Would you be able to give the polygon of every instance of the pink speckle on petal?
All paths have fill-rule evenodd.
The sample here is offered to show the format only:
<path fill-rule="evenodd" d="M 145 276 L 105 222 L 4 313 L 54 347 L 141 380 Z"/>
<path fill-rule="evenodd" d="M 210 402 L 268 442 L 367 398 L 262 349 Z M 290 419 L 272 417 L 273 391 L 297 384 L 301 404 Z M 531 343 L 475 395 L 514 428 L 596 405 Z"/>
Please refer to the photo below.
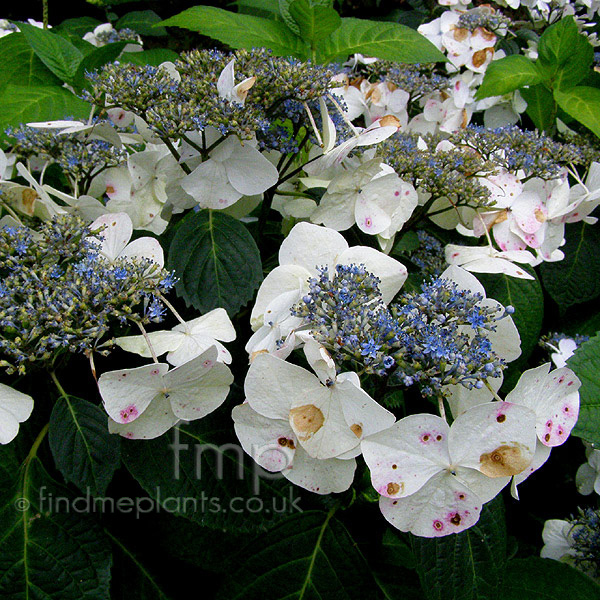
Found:
<path fill-rule="evenodd" d="M 372 219 L 369 217 L 368 216 L 365 220 L 365 227 L 370 228 L 371 228 L 373 223 L 372 224 Z"/>
<path fill-rule="evenodd" d="M 203 364 L 204 367 L 207 368 L 212 367 L 213 365 L 213 361 L 209 360 L 205 360 Z"/>
<path fill-rule="evenodd" d="M 400 195 L 400 191 L 395 191 L 394 195 L 396 196 L 396 197 Z"/>
<path fill-rule="evenodd" d="M 573 385 L 574 382 L 573 381 L 569 381 L 567 385 L 569 386 Z"/>
<path fill-rule="evenodd" d="M 123 423 L 125 423 L 137 417 L 139 413 L 135 405 L 133 404 L 120 411 L 120 416 Z"/>
<path fill-rule="evenodd" d="M 444 529 L 444 525 L 441 521 L 436 519 L 436 520 L 433 521 L 433 527 L 437 532 L 441 531 Z"/>
<path fill-rule="evenodd" d="M 159 374 L 159 369 L 154 369 L 151 371 L 151 375 L 155 375 Z"/>
<path fill-rule="evenodd" d="M 564 375 L 560 377 L 558 381 L 559 384 L 562 384 L 565 378 Z"/>
<path fill-rule="evenodd" d="M 129 431 L 130 432 L 126 432 L 125 437 L 131 439 L 133 438 L 133 432 Z"/>

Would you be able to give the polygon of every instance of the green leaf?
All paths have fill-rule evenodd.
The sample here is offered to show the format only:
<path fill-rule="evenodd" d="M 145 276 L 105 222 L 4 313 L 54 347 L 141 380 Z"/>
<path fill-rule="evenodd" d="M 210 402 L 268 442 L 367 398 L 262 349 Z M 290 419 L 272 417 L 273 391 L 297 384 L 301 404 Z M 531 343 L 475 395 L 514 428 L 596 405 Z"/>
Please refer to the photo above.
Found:
<path fill-rule="evenodd" d="M 600 445 L 600 335 L 597 335 L 581 345 L 567 362 L 569 366 L 581 381 L 582 385 L 579 390 L 580 398 L 580 407 L 579 418 L 574 429 L 573 434 L 597 445 Z"/>
<path fill-rule="evenodd" d="M 235 435 L 229 416 L 224 426 L 217 415 L 210 415 L 185 425 L 181 424 L 157 439 L 125 442 L 122 447 L 123 461 L 128 470 L 150 496 L 167 511 L 211 528 L 236 532 L 256 532 L 300 510 L 296 488 L 278 473 L 265 473 L 235 442 Z"/>
<path fill-rule="evenodd" d="M 85 76 L 85 72 L 92 72 L 99 69 L 104 65 L 117 59 L 117 58 L 128 43 L 122 42 L 111 43 L 101 47 L 96 48 L 84 57 L 79 66 L 73 81 L 75 88 L 90 88 L 89 82 Z"/>
<path fill-rule="evenodd" d="M 240 566 L 227 580 L 217 596 L 218 600 L 282 600 L 286 599 L 309 600 L 325 599 L 332 600 L 373 600 L 377 598 L 373 579 L 364 559 L 344 526 L 329 513 L 310 511 L 290 518 L 274 529 L 256 540 L 240 552 Z"/>
<path fill-rule="evenodd" d="M 167 36 L 167 30 L 162 26 L 155 26 L 162 21 L 161 17 L 155 12 L 151 10 L 144 10 L 142 11 L 135 11 L 129 12 L 122 16 L 115 24 L 115 29 L 120 29 L 129 28 L 144 36 Z"/>
<path fill-rule="evenodd" d="M 505 306 L 511 305 L 516 309 L 512 317 L 521 337 L 521 356 L 518 360 L 526 360 L 536 346 L 540 335 L 544 311 L 543 292 L 538 278 L 533 270 L 526 269 L 528 273 L 537 278 L 529 280 L 512 277 L 502 273 L 494 274 L 477 274 L 477 277 L 485 287 L 487 296 L 495 299 Z"/>
<path fill-rule="evenodd" d="M 289 6 L 289 10 L 290 14 L 300 29 L 300 35 L 313 47 L 320 40 L 325 38 L 341 26 L 341 19 L 336 10 L 329 6 L 321 6 L 313 4 L 310 0 L 293 0 Z"/>
<path fill-rule="evenodd" d="M 86 400 L 74 397 L 61 397 L 56 401 L 51 414 L 49 430 L 49 444 L 57 467 L 68 482 L 72 482 L 84 493 L 88 492 L 95 496 L 104 495 L 116 469 L 120 466 L 120 436 L 109 434 L 106 413 L 99 407 Z"/>
<path fill-rule="evenodd" d="M 45 66 L 35 54 L 27 42 L 23 34 L 19 33 L 14 33 L 0 38 L 0 63 L 2 67 L 0 71 L 0 92 L 10 83 L 22 86 L 61 86 L 62 82 Z"/>
<path fill-rule="evenodd" d="M 538 84 L 530 87 L 521 89 L 520 93 L 527 103 L 527 114 L 532 120 L 538 130 L 548 132 L 552 132 L 555 126 L 556 114 L 556 103 L 551 91 L 543 84 Z"/>
<path fill-rule="evenodd" d="M 85 15 L 84 17 L 74 18 L 64 20 L 57 26 L 53 28 L 54 31 L 59 33 L 64 32 L 68 32 L 76 35 L 82 38 L 87 32 L 92 32 L 97 26 L 103 23 L 97 19 Z"/>
<path fill-rule="evenodd" d="M 357 52 L 382 59 L 408 63 L 426 63 L 442 61 L 446 61 L 446 57 L 426 38 L 414 30 L 396 23 L 380 22 L 351 18 L 343 18 L 340 27 L 327 38 L 323 42 L 318 48 L 317 59 L 320 63 L 327 63 L 336 59 L 345 58 Z"/>
<path fill-rule="evenodd" d="M 504 510 L 501 496 L 497 496 L 494 500 L 484 506 L 478 524 L 458 534 L 437 538 L 420 538 L 411 536 L 413 550 L 417 556 L 418 564 L 417 568 L 427 600 L 494 600 L 499 598 L 506 561 L 506 536 Z"/>
<path fill-rule="evenodd" d="M 90 514 L 93 507 L 83 511 L 85 497 L 75 498 L 67 488 L 58 484 L 50 478 L 37 458 L 33 456 L 21 469 L 18 480 L 11 489 L 5 490 L 0 500 L 0 596 L 5 600 L 21 600 L 25 598 L 40 600 L 101 600 L 108 598 L 111 560 L 110 547 L 99 526 Z"/>
<path fill-rule="evenodd" d="M 63 88 L 50 86 L 40 87 L 17 86 L 12 84 L 6 86 L 4 90 L 0 95 L 0 133 L 8 126 L 16 126 L 22 123 L 62 119 L 69 117 L 87 119 L 91 111 L 90 105 L 77 97 L 71 92 Z"/>
<path fill-rule="evenodd" d="M 508 561 L 505 579 L 505 584 L 501 600 L 563 600 L 567 598 L 575 598 L 579 600 L 597 600 L 600 596 L 600 586 L 590 578 L 574 568 L 560 561 L 535 557 Z"/>
<path fill-rule="evenodd" d="M 224 307 L 232 316 L 249 301 L 262 281 L 262 269 L 259 251 L 252 236 L 241 222 L 221 212 L 209 210 L 203 210 L 199 212 L 191 212 L 183 219 L 174 236 L 170 245 L 168 257 L 168 268 L 174 270 L 179 280 L 176 286 L 177 293 L 184 298 L 187 303 L 204 313 L 218 307 Z"/>
<path fill-rule="evenodd" d="M 490 63 L 485 73 L 483 81 L 476 94 L 476 99 L 481 99 L 492 96 L 504 95 L 520 88 L 526 85 L 530 86 L 541 82 L 543 79 L 542 73 L 536 68 L 535 64 L 523 55 L 513 55 Z"/>
<path fill-rule="evenodd" d="M 147 65 L 158 66 L 162 63 L 168 61 L 172 62 L 178 59 L 179 55 L 175 52 L 169 49 L 163 48 L 156 48 L 154 49 L 146 50 L 139 52 L 131 52 L 123 53 L 120 58 L 120 63 L 128 63 L 143 66 Z"/>
<path fill-rule="evenodd" d="M 83 54 L 72 44 L 66 39 L 59 34 L 30 25 L 22 23 L 18 23 L 19 28 L 24 35 L 27 41 L 40 60 L 59 78 L 66 83 L 72 84 L 79 65 L 83 58 Z"/>
<path fill-rule="evenodd" d="M 20 462 L 17 457 L 15 442 L 4 445 L 0 445 L 0 490 L 3 490 L 10 486 L 15 479 L 20 467 Z"/>
<path fill-rule="evenodd" d="M 572 16 L 568 16 L 561 19 L 546 29 L 540 39 L 538 46 L 538 59 L 541 66 L 545 68 L 550 75 L 555 75 L 555 87 L 572 86 L 581 81 L 589 72 L 593 59 L 593 47 L 585 36 L 579 33 L 578 28 Z"/>
<path fill-rule="evenodd" d="M 112 575 L 110 600 L 170 600 L 159 584 L 148 570 L 128 547 L 120 540 L 105 529 L 106 534 L 110 538 L 116 551 Z M 169 574 L 168 570 L 163 570 L 164 577 L 168 578 Z M 176 544 L 181 544 L 181 540 L 177 540 Z M 153 541 L 157 540 L 153 535 Z M 188 527 L 190 523 L 185 523 Z"/>
<path fill-rule="evenodd" d="M 386 557 L 386 562 L 401 567 L 414 570 L 417 566 L 417 560 L 408 542 L 404 539 L 405 533 L 402 537 L 399 533 L 387 528 L 384 534 L 383 539 L 383 550 Z"/>
<path fill-rule="evenodd" d="M 600 137 L 600 89 L 586 86 L 577 86 L 573 88 L 565 91 L 554 90 L 554 97 L 562 109 L 573 118 L 587 127 L 595 134 Z"/>
<path fill-rule="evenodd" d="M 597 298 L 600 294 L 600 233 L 599 228 L 582 222 L 566 225 L 565 231 L 566 243 L 561 248 L 565 255 L 563 260 L 556 262 L 543 262 L 540 271 L 544 287 L 562 311 L 573 305 Z"/>
<path fill-rule="evenodd" d="M 218 40 L 235 49 L 241 48 L 266 47 L 271 49 L 276 56 L 287 56 L 291 55 L 305 59 L 308 55 L 308 48 L 305 42 L 296 36 L 285 24 L 269 19 L 240 14 L 209 6 L 197 6 L 188 9 L 162 22 L 163 26 L 177 26 L 195 31 L 201 34 Z"/>
<path fill-rule="evenodd" d="M 290 6 L 293 0 L 279 0 L 278 5 L 279 9 L 279 13 L 284 22 L 290 29 L 295 35 L 300 36 L 301 34 L 300 28 L 294 19 L 291 15 L 290 10 Z"/>
<path fill-rule="evenodd" d="M 239 13 L 247 14 L 264 17 L 271 17 L 276 19 L 280 17 L 279 8 L 276 1 L 270 0 L 236 0 L 232 3 L 237 7 Z"/>

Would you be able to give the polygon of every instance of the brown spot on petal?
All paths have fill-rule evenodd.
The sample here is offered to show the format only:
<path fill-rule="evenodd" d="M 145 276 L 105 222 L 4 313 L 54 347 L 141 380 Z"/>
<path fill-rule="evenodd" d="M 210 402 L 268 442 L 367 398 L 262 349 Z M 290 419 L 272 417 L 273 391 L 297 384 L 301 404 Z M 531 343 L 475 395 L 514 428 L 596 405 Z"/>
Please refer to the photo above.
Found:
<path fill-rule="evenodd" d="M 293 440 L 287 438 L 282 436 L 277 440 L 279 445 L 283 447 L 288 447 L 291 449 L 295 449 L 295 445 L 293 441 Z"/>
<path fill-rule="evenodd" d="M 245 100 L 247 96 L 249 91 L 253 86 L 256 81 L 256 77 L 252 77 L 234 87 L 237 95 L 240 100 Z"/>
<path fill-rule="evenodd" d="M 106 188 L 106 193 L 108 194 L 112 194 L 116 191 L 115 190 L 114 186 L 111 185 L 107 185 Z"/>
<path fill-rule="evenodd" d="M 480 456 L 480 471 L 491 478 L 515 475 L 523 471 L 530 464 L 530 459 L 523 456 L 521 449 L 518 445 L 511 446 L 507 445 L 502 445 L 489 453 L 485 453 Z"/>
<path fill-rule="evenodd" d="M 479 27 L 475 29 L 474 33 L 477 34 L 481 35 L 485 40 L 490 41 L 495 41 L 496 37 L 496 35 L 492 32 L 484 28 L 480 27 Z"/>
<path fill-rule="evenodd" d="M 306 440 L 313 436 L 324 424 L 324 418 L 323 414 L 319 408 L 311 404 L 291 409 L 290 414 L 290 421 L 300 439 Z"/>
<path fill-rule="evenodd" d="M 469 30 L 464 28 L 455 28 L 453 33 L 455 41 L 464 41 L 470 34 Z"/>
<path fill-rule="evenodd" d="M 399 128 L 401 124 L 400 123 L 400 122 L 395 116 L 391 115 L 386 115 L 381 118 L 379 122 L 381 127 L 386 126 L 393 126 Z"/>
<path fill-rule="evenodd" d="M 508 210 L 504 210 L 500 212 L 499 213 L 492 223 L 491 226 L 500 223 L 507 220 L 508 218 Z"/>
<path fill-rule="evenodd" d="M 362 426 L 359 424 L 353 424 L 350 428 L 352 431 L 356 436 L 356 437 L 360 438 L 362 434 Z"/>
<path fill-rule="evenodd" d="M 462 111 L 462 115 L 461 128 L 463 128 L 463 129 L 467 127 L 469 121 L 469 117 L 467 112 L 464 108 Z"/>
<path fill-rule="evenodd" d="M 386 489 L 388 495 L 395 495 L 402 491 L 404 487 L 404 483 L 401 483 L 389 482 Z"/>
<path fill-rule="evenodd" d="M 34 208 L 35 200 L 39 197 L 37 193 L 34 189 L 28 188 L 22 191 L 22 196 L 23 210 L 27 215 L 32 216 L 34 212 Z"/>
<path fill-rule="evenodd" d="M 487 60 L 488 48 L 487 48 L 475 51 L 472 57 L 472 63 L 474 67 L 478 68 L 482 66 Z"/>
<path fill-rule="evenodd" d="M 538 222 L 543 223 L 546 221 L 546 217 L 542 211 L 538 208 L 536 208 L 534 212 L 536 219 Z"/>
<path fill-rule="evenodd" d="M 461 517 L 459 513 L 455 513 L 450 519 L 450 521 L 453 525 L 458 526 L 460 525 L 461 521 Z"/>

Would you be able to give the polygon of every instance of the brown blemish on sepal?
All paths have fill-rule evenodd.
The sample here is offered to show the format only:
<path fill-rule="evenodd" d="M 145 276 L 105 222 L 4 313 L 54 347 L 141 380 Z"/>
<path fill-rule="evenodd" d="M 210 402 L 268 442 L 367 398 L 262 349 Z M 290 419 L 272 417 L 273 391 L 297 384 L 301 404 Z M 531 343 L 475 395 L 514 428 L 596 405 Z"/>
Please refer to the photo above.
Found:
<path fill-rule="evenodd" d="M 393 126 L 397 128 L 399 128 L 401 124 L 399 120 L 399 119 L 392 115 L 386 115 L 381 118 L 379 122 L 380 126 L 384 127 L 385 126 Z"/>
<path fill-rule="evenodd" d="M 304 440 L 310 439 L 323 425 L 325 420 L 323 414 L 319 408 L 311 404 L 295 408 L 290 410 L 290 421 L 299 439 Z"/>
<path fill-rule="evenodd" d="M 392 496 L 402 492 L 404 488 L 404 483 L 402 482 L 398 483 L 394 482 L 389 482 L 386 489 L 388 495 Z"/>
<path fill-rule="evenodd" d="M 36 191 L 30 188 L 22 189 L 21 199 L 22 197 L 22 202 L 23 212 L 29 216 L 33 216 L 35 203 L 36 199 L 39 197 Z"/>
<path fill-rule="evenodd" d="M 531 459 L 524 456 L 519 444 L 514 445 L 502 445 L 489 453 L 485 453 L 480 456 L 480 471 L 484 474 L 493 478 L 511 476 L 520 473 L 529 466 Z"/>
<path fill-rule="evenodd" d="M 359 424 L 353 424 L 350 428 L 352 432 L 356 435 L 356 437 L 360 438 L 362 434 L 362 426 Z"/>

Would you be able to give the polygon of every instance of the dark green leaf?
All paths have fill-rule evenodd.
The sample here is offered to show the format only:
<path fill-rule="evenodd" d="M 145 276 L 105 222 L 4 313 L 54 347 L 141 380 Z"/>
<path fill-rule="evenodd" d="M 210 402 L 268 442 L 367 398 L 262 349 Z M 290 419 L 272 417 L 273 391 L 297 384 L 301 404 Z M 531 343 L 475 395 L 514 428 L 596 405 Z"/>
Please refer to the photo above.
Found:
<path fill-rule="evenodd" d="M 174 269 L 179 280 L 176 286 L 177 293 L 193 306 L 204 313 L 218 307 L 224 307 L 230 314 L 234 314 L 251 299 L 262 280 L 262 269 L 259 252 L 254 240 L 244 225 L 232 217 L 217 211 L 204 210 L 199 212 L 190 212 L 183 220 L 177 230 L 169 248 L 168 261 L 169 269 Z"/>
<path fill-rule="evenodd" d="M 538 130 L 548 132 L 552 132 L 555 126 L 556 114 L 556 103 L 551 91 L 543 84 L 538 84 L 530 87 L 521 89 L 521 94 L 527 103 L 527 114 L 532 120 Z"/>
<path fill-rule="evenodd" d="M 579 347 L 568 361 L 568 365 L 575 373 L 582 383 L 580 390 L 580 409 L 578 422 L 573 430 L 573 434 L 595 444 L 600 446 L 600 335 L 596 335 Z"/>
<path fill-rule="evenodd" d="M 144 36 L 167 36 L 167 31 L 163 26 L 155 26 L 162 21 L 161 17 L 152 10 L 144 10 L 142 11 L 135 11 L 129 12 L 122 16 L 115 24 L 115 29 L 122 29 L 126 28 L 131 29 Z"/>
<path fill-rule="evenodd" d="M 37 56 L 58 78 L 67 83 L 72 84 L 79 65 L 83 58 L 83 54 L 72 44 L 68 40 L 56 33 L 23 23 L 18 23 L 19 28 L 24 35 L 27 41 Z"/>
<path fill-rule="evenodd" d="M 0 490 L 3 490 L 9 487 L 16 478 L 20 467 L 20 462 L 17 457 L 16 446 L 14 442 L 4 445 L 0 445 Z"/>
<path fill-rule="evenodd" d="M 523 55 L 513 55 L 490 63 L 485 73 L 483 81 L 476 94 L 476 99 L 482 99 L 487 97 L 507 94 L 526 85 L 529 86 L 540 83 L 543 79 L 542 73 L 536 68 L 535 64 Z"/>
<path fill-rule="evenodd" d="M 169 49 L 163 48 L 156 48 L 154 49 L 146 50 L 139 52 L 129 52 L 121 54 L 120 63 L 128 63 L 142 66 L 147 65 L 158 66 L 162 63 L 168 61 L 172 62 L 178 59 L 179 55 L 175 52 Z"/>
<path fill-rule="evenodd" d="M 536 345 L 539 339 L 544 311 L 543 292 L 534 270 L 527 269 L 528 273 L 537 278 L 533 280 L 529 280 L 512 277 L 502 273 L 494 274 L 477 274 L 478 279 L 482 282 L 486 290 L 487 296 L 495 299 L 505 306 L 511 305 L 516 309 L 512 317 L 519 331 L 521 339 L 522 360 L 527 359 Z"/>
<path fill-rule="evenodd" d="M 278 18 L 280 17 L 279 11 L 277 3 L 272 0 L 236 0 L 232 3 L 237 7 L 239 13 L 248 14 L 256 16 Z"/>
<path fill-rule="evenodd" d="M 506 537 L 504 509 L 501 495 L 497 497 L 484 506 L 478 524 L 458 534 L 437 538 L 419 538 L 411 535 L 413 550 L 417 557 L 418 564 L 417 568 L 427 600 L 492 600 L 499 599 L 506 561 Z"/>
<path fill-rule="evenodd" d="M 345 58 L 357 52 L 387 60 L 410 63 L 426 63 L 442 61 L 446 60 L 445 56 L 426 38 L 414 30 L 396 23 L 380 22 L 351 18 L 343 18 L 341 26 L 319 45 L 317 53 L 317 60 L 322 63 L 330 62 L 336 59 Z"/>
<path fill-rule="evenodd" d="M 110 547 L 102 531 L 90 514 L 94 507 L 85 510 L 86 497 L 75 498 L 66 487 L 61 486 L 50 478 L 37 458 L 33 457 L 21 469 L 18 480 L 12 489 L 5 490 L 0 501 L 0 596 L 5 600 L 21 600 L 28 598 L 39 600 L 106 600 L 108 596 L 111 560 Z"/>
<path fill-rule="evenodd" d="M 289 10 L 290 14 L 300 29 L 300 35 L 313 47 L 319 41 L 325 38 L 338 28 L 341 24 L 341 19 L 338 13 L 334 9 L 329 6 L 321 6 L 313 4 L 310 0 L 293 0 L 289 6 Z"/>
<path fill-rule="evenodd" d="M 160 437 L 152 440 L 128 441 L 122 447 L 124 464 L 148 494 L 167 511 L 185 517 L 205 526 L 235 532 L 263 531 L 266 526 L 300 510 L 296 488 L 285 480 L 279 473 L 267 474 L 235 443 L 235 434 L 229 422 L 224 426 L 214 414 L 186 425 L 177 427 Z"/>
<path fill-rule="evenodd" d="M 128 42 L 115 42 L 96 48 L 84 57 L 79 66 L 73 81 L 74 87 L 79 88 L 89 87 L 89 83 L 85 76 L 85 73 L 94 71 L 99 69 L 104 65 L 117 59 Z"/>
<path fill-rule="evenodd" d="M 49 435 L 49 443 L 56 465 L 67 481 L 74 483 L 83 492 L 90 492 L 93 496 L 103 495 L 113 476 L 114 472 L 120 465 L 120 437 L 109 433 L 106 413 L 99 407 L 86 400 L 74 397 L 68 397 L 57 400 L 51 413 Z"/>
<path fill-rule="evenodd" d="M 306 512 L 290 518 L 245 548 L 240 553 L 240 566 L 226 582 L 218 595 L 218 600 L 316 600 L 320 599 L 335 600 L 369 600 L 377 598 L 374 583 L 370 572 L 356 545 L 343 525 L 329 514 L 322 512 Z"/>
<path fill-rule="evenodd" d="M 544 286 L 550 295 L 557 303 L 562 311 L 573 305 L 592 300 L 600 295 L 600 232 L 597 227 L 581 222 L 566 225 L 565 233 L 566 243 L 561 248 L 565 255 L 563 261 L 553 262 L 546 262 L 541 265 L 540 272 Z"/>
<path fill-rule="evenodd" d="M 236 49 L 241 48 L 266 47 L 271 49 L 276 56 L 287 56 L 291 55 L 305 59 L 308 55 L 308 48 L 305 42 L 296 36 L 285 24 L 269 19 L 240 14 L 209 6 L 197 6 L 188 9 L 162 22 L 163 26 L 177 26 L 195 31 L 201 34 L 218 40 Z"/>
<path fill-rule="evenodd" d="M 409 569 L 415 569 L 417 566 L 417 561 L 408 541 L 401 534 L 390 529 L 386 529 L 383 538 L 383 548 L 387 562 L 391 564 Z"/>
<path fill-rule="evenodd" d="M 595 134 L 600 137 L 600 89 L 586 86 L 578 86 L 564 91 L 554 89 L 554 97 L 560 106 L 565 112 L 588 128 Z"/>
<path fill-rule="evenodd" d="M 111 584 L 110 600 L 168 600 L 168 596 L 164 592 L 153 576 L 128 547 L 119 539 L 105 530 L 111 540 L 116 551 Z M 165 578 L 169 575 L 168 571 L 163 571 Z M 181 544 L 181 540 L 177 540 L 176 544 Z"/>
<path fill-rule="evenodd" d="M 597 600 L 600 596 L 600 586 L 587 576 L 567 564 L 554 560 L 534 557 L 523 559 L 516 559 L 508 562 L 505 578 L 505 584 L 501 600 L 565 600 L 565 598 L 575 598 L 579 600 Z"/>
<path fill-rule="evenodd" d="M 34 87 L 17 86 L 10 84 L 0 94 L 0 133 L 9 125 L 14 126 L 22 123 L 62 119 L 69 117 L 87 119 L 91 111 L 90 105 L 77 97 L 71 92 L 63 88 L 54 86 Z"/>
<path fill-rule="evenodd" d="M 74 18 L 63 20 L 59 25 L 54 28 L 54 31 L 61 33 L 67 31 L 76 35 L 82 38 L 87 32 L 92 32 L 97 26 L 103 23 L 97 19 L 87 16 L 84 17 Z"/>
<path fill-rule="evenodd" d="M 27 42 L 23 34 L 19 33 L 15 33 L 0 38 L 0 63 L 2 67 L 0 71 L 0 93 L 9 84 L 24 86 L 61 86 L 62 82 L 45 66 L 35 54 Z"/>

